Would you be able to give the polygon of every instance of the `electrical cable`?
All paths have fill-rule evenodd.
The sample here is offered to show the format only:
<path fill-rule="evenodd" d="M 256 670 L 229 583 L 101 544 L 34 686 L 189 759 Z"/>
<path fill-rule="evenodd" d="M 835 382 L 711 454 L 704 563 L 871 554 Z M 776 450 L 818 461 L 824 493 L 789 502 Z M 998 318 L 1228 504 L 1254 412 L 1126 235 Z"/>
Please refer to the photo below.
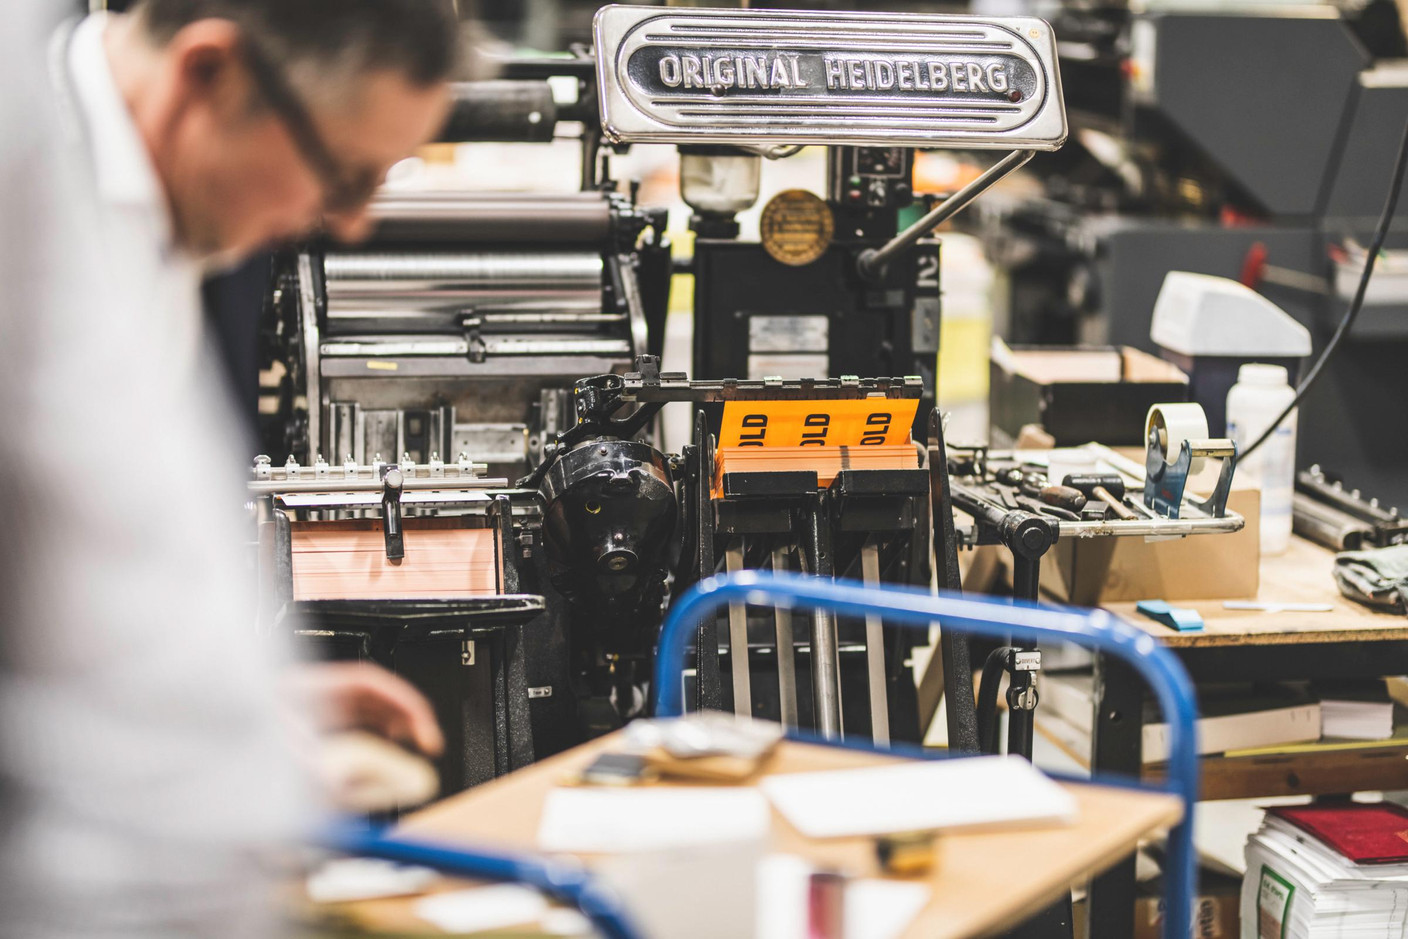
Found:
<path fill-rule="evenodd" d="M 1293 400 L 1254 442 L 1237 456 L 1243 460 L 1260 447 L 1299 404 L 1318 378 L 1324 366 L 1348 333 L 1361 310 L 1378 255 L 1381 251 L 1395 213 L 1402 186 L 1405 166 L 1408 162 L 1408 124 L 1405 124 L 1392 174 L 1388 195 L 1372 241 L 1368 249 L 1363 272 L 1351 304 L 1325 348 L 1297 387 Z"/>

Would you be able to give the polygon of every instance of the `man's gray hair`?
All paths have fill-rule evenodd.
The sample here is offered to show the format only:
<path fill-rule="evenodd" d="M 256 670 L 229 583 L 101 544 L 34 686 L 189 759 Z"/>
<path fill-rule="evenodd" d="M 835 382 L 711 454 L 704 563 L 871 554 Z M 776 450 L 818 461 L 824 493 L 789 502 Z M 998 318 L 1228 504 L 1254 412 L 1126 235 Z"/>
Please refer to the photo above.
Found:
<path fill-rule="evenodd" d="M 158 45 L 165 44 L 188 24 L 205 19 L 221 19 L 233 22 L 267 54 L 305 84 L 311 78 L 341 81 L 365 71 L 394 70 L 415 85 L 428 86 L 448 78 L 457 66 L 460 33 L 455 0 L 141 0 L 132 9 L 147 36 Z"/>

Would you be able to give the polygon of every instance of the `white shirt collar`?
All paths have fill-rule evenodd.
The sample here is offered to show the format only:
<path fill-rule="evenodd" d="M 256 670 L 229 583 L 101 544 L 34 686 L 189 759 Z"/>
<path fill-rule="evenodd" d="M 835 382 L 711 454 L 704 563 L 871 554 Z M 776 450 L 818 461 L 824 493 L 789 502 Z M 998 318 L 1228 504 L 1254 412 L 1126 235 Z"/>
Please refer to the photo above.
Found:
<path fill-rule="evenodd" d="M 100 12 L 89 16 L 76 26 L 69 48 L 68 63 L 74 94 L 85 124 L 100 200 L 110 206 L 137 210 L 149 217 L 161 234 L 163 253 L 171 250 L 174 232 L 169 206 L 160 180 L 131 114 L 117 86 L 103 42 L 104 32 L 110 20 L 109 14 Z"/>

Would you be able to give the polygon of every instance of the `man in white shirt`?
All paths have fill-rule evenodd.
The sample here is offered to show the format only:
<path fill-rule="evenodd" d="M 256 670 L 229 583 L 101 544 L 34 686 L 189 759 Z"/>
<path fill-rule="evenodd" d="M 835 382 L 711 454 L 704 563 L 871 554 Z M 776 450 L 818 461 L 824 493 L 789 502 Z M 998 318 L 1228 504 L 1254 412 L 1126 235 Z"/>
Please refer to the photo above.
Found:
<path fill-rule="evenodd" d="M 200 336 L 199 278 L 206 268 L 322 224 L 334 235 L 354 238 L 365 231 L 365 203 L 387 168 L 434 132 L 444 114 L 456 30 L 448 0 L 148 0 L 126 16 L 95 16 L 57 35 L 48 65 L 67 147 L 44 134 L 43 89 L 8 83 L 0 146 L 0 268 L 7 290 L 0 316 L 0 448 L 7 469 L 0 504 L 8 528 L 0 546 L 0 937 L 268 936 L 275 934 L 265 855 L 308 820 L 290 724 L 280 704 L 294 685 L 323 727 L 366 726 L 433 752 L 441 741 L 426 703 L 395 677 L 367 669 L 301 667 L 293 682 L 282 676 L 284 652 L 275 638 L 256 636 L 239 495 L 247 453 Z"/>

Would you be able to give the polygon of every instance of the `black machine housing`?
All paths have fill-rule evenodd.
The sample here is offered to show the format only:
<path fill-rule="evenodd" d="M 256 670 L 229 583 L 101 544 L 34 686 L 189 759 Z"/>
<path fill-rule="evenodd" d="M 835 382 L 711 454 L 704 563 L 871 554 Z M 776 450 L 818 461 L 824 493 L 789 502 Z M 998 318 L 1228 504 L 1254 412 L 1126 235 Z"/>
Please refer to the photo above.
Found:
<path fill-rule="evenodd" d="M 889 265 L 879 280 L 866 279 L 857 269 L 861 251 L 881 245 L 897 233 L 899 212 L 912 204 L 913 150 L 895 147 L 833 147 L 829 153 L 826 200 L 834 219 L 834 240 L 821 257 L 809 264 L 794 267 L 776 260 L 759 244 L 717 235 L 731 230 L 714 219 L 696 217 L 693 374 L 699 379 L 732 377 L 758 379 L 778 373 L 782 378 L 897 375 L 919 375 L 925 380 L 921 414 L 933 405 L 939 334 L 939 248 L 936 239 L 927 239 Z M 922 439 L 925 428 L 916 424 L 916 439 Z"/>

